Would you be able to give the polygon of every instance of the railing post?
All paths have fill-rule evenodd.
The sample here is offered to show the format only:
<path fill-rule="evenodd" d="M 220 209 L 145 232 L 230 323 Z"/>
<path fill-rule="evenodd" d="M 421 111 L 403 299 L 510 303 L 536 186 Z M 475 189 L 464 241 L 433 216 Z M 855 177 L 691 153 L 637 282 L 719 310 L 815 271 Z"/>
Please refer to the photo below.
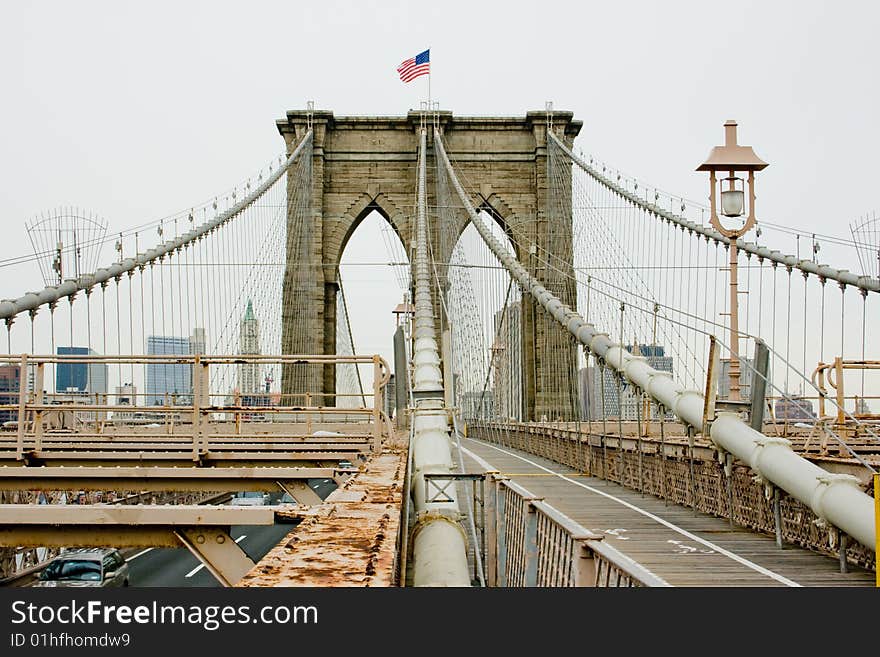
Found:
<path fill-rule="evenodd" d="M 525 528 L 524 539 L 525 543 L 524 548 L 525 561 L 524 584 L 527 587 L 536 587 L 538 578 L 537 528 L 538 523 L 537 512 L 533 504 L 533 500 L 523 500 L 525 507 Z"/>
<path fill-rule="evenodd" d="M 38 407 L 34 415 L 34 431 L 35 441 L 34 448 L 35 452 L 41 451 L 42 447 L 43 425 L 43 410 L 38 408 L 44 403 L 43 387 L 44 383 L 45 366 L 44 363 L 38 363 L 36 367 L 35 386 L 35 403 Z"/>
<path fill-rule="evenodd" d="M 774 518 L 775 538 L 776 544 L 779 549 L 783 549 L 783 539 L 781 515 L 781 507 L 780 492 L 778 487 L 774 487 L 773 496 L 773 510 Z M 733 510 L 731 507 L 731 520 L 733 517 Z"/>
<path fill-rule="evenodd" d="M 202 438 L 201 443 L 203 453 L 208 453 L 209 427 L 206 431 L 205 423 L 207 418 L 205 408 L 211 406 L 210 391 L 209 363 L 203 361 L 198 373 L 201 378 L 201 398 L 200 403 L 201 411 L 199 415 L 199 430 Z"/>
<path fill-rule="evenodd" d="M 381 410 L 383 407 L 382 399 L 381 376 L 380 357 L 374 354 L 373 359 L 373 431 L 374 439 L 373 450 L 378 452 L 381 446 Z"/>
<path fill-rule="evenodd" d="M 17 460 L 23 459 L 24 437 L 24 433 L 26 417 L 27 387 L 27 354 L 22 354 L 19 375 L 19 404 L 17 422 L 17 437 L 16 456 Z"/>
<path fill-rule="evenodd" d="M 486 496 L 484 515 L 486 519 L 485 533 L 486 539 L 485 564 L 487 587 L 498 587 L 498 531 L 497 498 L 498 482 L 495 478 L 500 474 L 496 471 L 487 471 L 485 480 L 488 484 L 488 492 Z"/>
<path fill-rule="evenodd" d="M 506 496 L 502 488 L 504 484 L 503 479 L 498 479 L 495 483 L 495 497 L 496 505 L 495 509 L 496 545 L 497 586 L 506 587 L 508 583 L 507 572 L 507 530 L 506 505 Z"/>
<path fill-rule="evenodd" d="M 590 549 L 590 541 L 574 541 L 572 548 L 573 552 L 572 557 L 573 585 L 576 587 L 595 587 L 597 584 L 597 579 L 596 560 L 594 552 Z"/>
<path fill-rule="evenodd" d="M 235 431 L 236 435 L 241 435 L 241 414 L 237 409 L 234 413 L 235 423 Z M 234 399 L 234 404 L 237 408 L 241 406 L 241 395 L 240 391 L 236 391 Z"/>
<path fill-rule="evenodd" d="M 192 407 L 192 460 L 195 462 L 199 461 L 201 444 L 202 439 L 201 434 L 200 411 L 201 403 L 201 384 L 200 359 L 199 355 L 195 355 L 192 374 L 193 382 Z"/>
<path fill-rule="evenodd" d="M 843 370 L 842 355 L 835 358 L 834 368 L 835 366 L 837 409 L 837 424 L 841 426 L 845 424 L 845 415 L 844 410 L 845 402 L 845 398 L 843 378 Z"/>
<path fill-rule="evenodd" d="M 880 589 L 880 474 L 876 473 L 873 476 L 874 509 L 875 511 L 875 560 L 876 586 Z"/>

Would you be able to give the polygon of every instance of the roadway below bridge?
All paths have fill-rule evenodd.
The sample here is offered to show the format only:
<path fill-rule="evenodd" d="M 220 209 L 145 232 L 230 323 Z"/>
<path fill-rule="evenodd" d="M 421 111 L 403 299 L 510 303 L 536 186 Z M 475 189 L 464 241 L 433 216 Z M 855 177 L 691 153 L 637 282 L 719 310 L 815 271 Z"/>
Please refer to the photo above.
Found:
<path fill-rule="evenodd" d="M 145 548 L 127 556 L 130 574 L 130 587 L 220 587 L 220 583 L 187 548 Z M 288 533 L 293 529 L 294 524 L 275 524 L 268 526 L 232 526 L 230 533 L 232 537 L 254 562 L 258 561 Z"/>
<path fill-rule="evenodd" d="M 848 573 L 840 573 L 838 560 L 792 545 L 779 549 L 772 537 L 752 532 L 727 520 L 643 494 L 596 477 L 586 476 L 569 467 L 524 452 L 471 439 L 462 439 L 467 471 L 497 470 L 594 533 L 602 534 L 610 545 L 673 586 L 724 586 L 747 587 L 780 586 L 874 586 L 874 573 L 851 565 Z"/>
<path fill-rule="evenodd" d="M 220 583 L 188 549 L 182 548 L 150 548 L 134 550 L 126 558 L 130 571 L 130 587 L 219 587 Z M 290 523 L 278 523 L 267 526 L 232 526 L 230 532 L 231 536 L 255 563 L 259 561 L 287 535 L 299 521 L 295 520 Z M 336 487 L 332 480 L 310 480 L 309 484 L 322 499 L 326 498 Z"/>

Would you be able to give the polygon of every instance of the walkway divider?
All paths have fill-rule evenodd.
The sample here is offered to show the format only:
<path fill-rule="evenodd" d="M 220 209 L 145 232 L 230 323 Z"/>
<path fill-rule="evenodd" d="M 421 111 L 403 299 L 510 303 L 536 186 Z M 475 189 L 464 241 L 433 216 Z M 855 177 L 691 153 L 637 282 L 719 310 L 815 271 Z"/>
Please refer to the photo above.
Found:
<path fill-rule="evenodd" d="M 454 485 L 440 501 L 429 496 L 425 475 L 450 474 L 455 472 L 451 446 L 448 411 L 446 407 L 433 307 L 430 289 L 431 280 L 428 255 L 426 197 L 426 127 L 421 127 L 418 172 L 418 206 L 413 273 L 415 291 L 414 346 L 412 359 L 413 373 L 412 461 L 411 486 L 416 516 L 412 535 L 413 563 L 413 585 L 418 586 L 471 586 L 467 557 L 467 539 L 461 523 L 461 513 Z"/>

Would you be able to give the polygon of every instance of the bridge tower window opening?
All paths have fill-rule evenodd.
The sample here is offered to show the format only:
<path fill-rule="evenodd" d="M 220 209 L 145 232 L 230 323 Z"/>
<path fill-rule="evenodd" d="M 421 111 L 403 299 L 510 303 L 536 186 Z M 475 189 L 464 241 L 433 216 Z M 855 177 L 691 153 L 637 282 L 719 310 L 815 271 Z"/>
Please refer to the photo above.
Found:
<path fill-rule="evenodd" d="M 337 294 L 336 341 L 336 353 L 379 354 L 389 363 L 393 363 L 393 336 L 396 326 L 393 310 L 400 304 L 409 288 L 409 260 L 402 242 L 392 224 L 378 210 L 371 210 L 355 225 L 342 246 L 336 275 L 341 294 Z M 338 406 L 362 405 L 359 393 L 369 390 L 373 377 L 372 366 L 367 364 L 355 365 L 338 364 L 335 393 L 346 396 L 338 398 Z"/>

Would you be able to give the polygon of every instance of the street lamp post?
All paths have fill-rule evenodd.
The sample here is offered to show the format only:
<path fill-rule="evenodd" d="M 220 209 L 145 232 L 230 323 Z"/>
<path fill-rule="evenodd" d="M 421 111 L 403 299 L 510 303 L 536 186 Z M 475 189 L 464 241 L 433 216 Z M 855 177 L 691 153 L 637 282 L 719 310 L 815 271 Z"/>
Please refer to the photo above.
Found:
<path fill-rule="evenodd" d="M 696 171 L 708 171 L 710 175 L 710 222 L 715 229 L 730 240 L 729 249 L 730 279 L 730 325 L 729 400 L 741 401 L 740 387 L 737 261 L 737 239 L 745 234 L 756 225 L 754 180 L 756 171 L 762 170 L 769 165 L 757 157 L 751 146 L 737 145 L 737 124 L 733 119 L 724 123 L 725 135 L 725 145 L 713 147 L 707 160 L 698 167 Z M 747 172 L 748 204 L 746 209 L 745 196 L 746 181 L 735 174 Z M 718 200 L 720 196 L 720 214 L 731 221 L 723 223 L 719 218 Z M 718 179 L 716 172 L 728 172 L 726 177 Z"/>

